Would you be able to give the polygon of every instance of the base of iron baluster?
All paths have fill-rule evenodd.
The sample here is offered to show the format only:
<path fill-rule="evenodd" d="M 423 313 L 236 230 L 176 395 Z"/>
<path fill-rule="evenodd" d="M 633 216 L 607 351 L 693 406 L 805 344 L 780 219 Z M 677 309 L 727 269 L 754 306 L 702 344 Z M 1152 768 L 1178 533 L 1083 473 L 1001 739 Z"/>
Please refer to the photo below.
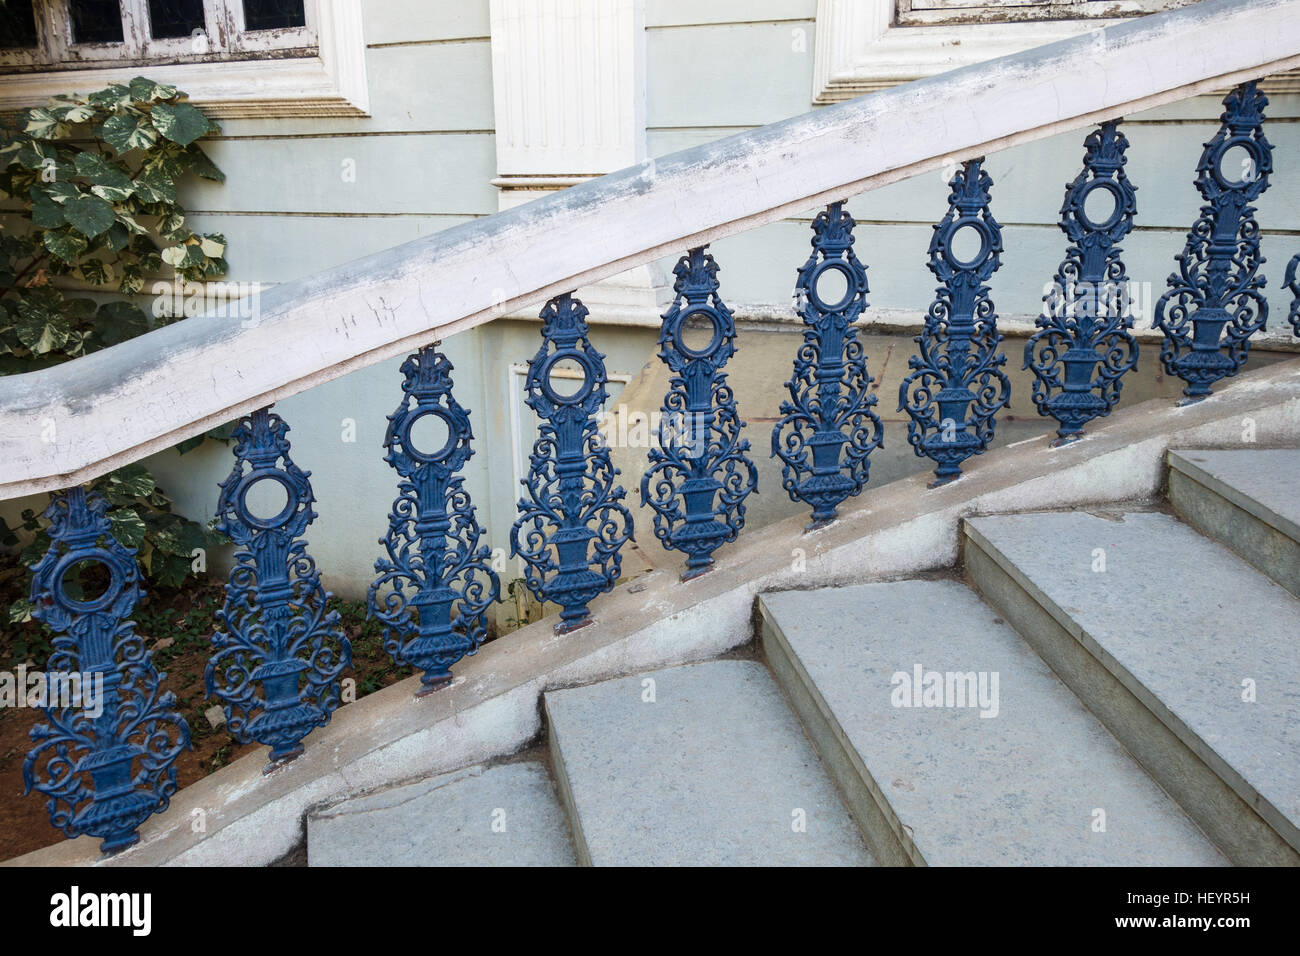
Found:
<path fill-rule="evenodd" d="M 835 524 L 839 519 L 839 515 L 837 514 L 830 517 L 813 520 L 805 526 L 803 533 L 807 534 L 821 530 Z"/>
<path fill-rule="evenodd" d="M 295 759 L 303 753 L 305 748 L 301 743 L 297 747 L 285 754 L 270 761 L 263 769 L 263 775 L 269 774 L 289 763 Z"/>
<path fill-rule="evenodd" d="M 1067 436 L 1060 436 L 1048 444 L 1050 448 L 1059 448 L 1076 443 L 1085 437 L 1085 433 L 1081 431 Z"/>
<path fill-rule="evenodd" d="M 1185 407 L 1197 404 L 1209 398 L 1210 394 L 1205 395 L 1185 397 L 1176 402 L 1176 407 Z"/>
<path fill-rule="evenodd" d="M 595 623 L 595 619 L 589 616 L 576 622 L 566 622 L 562 621 L 554 626 L 554 633 L 558 636 L 564 635 L 585 627 Z"/>
<path fill-rule="evenodd" d="M 687 569 L 680 575 L 680 581 L 684 583 L 697 578 L 714 570 L 714 565 L 711 561 L 709 564 L 700 567 Z"/>
<path fill-rule="evenodd" d="M 454 676 L 449 674 L 444 677 L 435 680 L 421 686 L 414 696 L 418 699 L 428 696 L 452 684 L 454 680 Z"/>
<path fill-rule="evenodd" d="M 927 485 L 927 489 L 933 489 L 949 485 L 963 477 L 962 473 L 955 476 L 937 477 Z"/>
<path fill-rule="evenodd" d="M 106 859 L 114 856 L 128 849 L 138 843 L 140 838 L 138 832 L 131 834 L 129 838 L 116 843 L 110 847 L 108 844 L 115 842 L 111 840 L 104 840 L 101 844 L 101 859 Z"/>

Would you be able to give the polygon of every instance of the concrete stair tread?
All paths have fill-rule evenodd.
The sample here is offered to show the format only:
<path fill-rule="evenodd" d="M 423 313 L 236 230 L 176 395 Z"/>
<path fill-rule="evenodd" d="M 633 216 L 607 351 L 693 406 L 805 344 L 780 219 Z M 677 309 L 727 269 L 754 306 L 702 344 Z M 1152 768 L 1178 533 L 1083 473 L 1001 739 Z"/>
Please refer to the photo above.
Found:
<path fill-rule="evenodd" d="M 309 814 L 307 824 L 308 864 L 314 866 L 573 866 L 576 862 L 565 818 L 546 768 L 534 760 L 487 766 L 480 765 L 348 799 Z"/>
<path fill-rule="evenodd" d="M 1073 512 L 990 516 L 967 519 L 967 534 L 1158 718 L 1295 847 L 1300 811 L 1300 601 L 1229 551 L 1166 514 L 1150 512 Z M 1243 701 L 1244 679 L 1255 680 L 1257 700 Z M 1093 571 L 1099 547 L 1105 555 L 1105 573 Z"/>
<path fill-rule="evenodd" d="M 1208 840 L 1013 630 L 964 585 L 952 580 L 916 580 L 764 594 L 760 601 L 782 647 L 834 730 L 855 751 L 887 811 L 888 824 L 912 844 L 908 856 L 933 865 L 1221 865 L 1226 862 Z M 895 707 L 911 696 L 891 679 L 900 672 L 912 676 L 917 663 L 926 671 L 982 672 L 999 674 L 997 716 L 982 717 L 980 707 Z M 1105 832 L 1093 832 L 1094 810 L 1105 810 Z"/>
<path fill-rule="evenodd" d="M 716 659 L 544 694 L 553 759 L 562 795 L 569 809 L 579 860 L 599 865 L 870 865 L 873 861 L 857 829 L 770 673 L 759 662 Z"/>
<path fill-rule="evenodd" d="M 1169 465 L 1188 475 L 1262 521 L 1300 543 L 1300 449 L 1198 450 L 1169 451 Z"/>

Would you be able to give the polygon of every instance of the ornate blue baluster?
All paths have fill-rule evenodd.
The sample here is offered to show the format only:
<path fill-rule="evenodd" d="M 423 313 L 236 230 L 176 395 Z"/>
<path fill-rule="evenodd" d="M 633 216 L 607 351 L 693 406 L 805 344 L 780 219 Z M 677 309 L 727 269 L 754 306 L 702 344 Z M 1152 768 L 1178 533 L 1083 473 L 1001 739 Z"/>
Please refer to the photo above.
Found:
<path fill-rule="evenodd" d="M 1295 335 L 1300 336 L 1300 254 L 1296 254 L 1289 262 L 1285 274 L 1285 287 L 1293 294 L 1293 300 L 1290 306 L 1288 321 L 1292 327 Z"/>
<path fill-rule="evenodd" d="M 1137 366 L 1138 346 L 1130 331 L 1134 322 L 1129 310 L 1128 279 L 1118 243 L 1131 231 L 1136 211 L 1135 189 L 1124 172 L 1128 142 L 1115 121 L 1106 122 L 1086 137 L 1083 170 L 1067 187 L 1059 225 L 1071 242 L 1055 277 L 1055 289 L 1044 298 L 1048 308 L 1036 321 L 1039 330 L 1026 341 L 1023 367 L 1035 373 L 1033 399 L 1041 415 L 1053 417 L 1059 422 L 1057 445 L 1079 439 L 1088 421 L 1108 415 L 1120 398 L 1123 374 Z M 1086 208 L 1093 196 L 1105 202 L 1106 215 L 1092 218 Z"/>
<path fill-rule="evenodd" d="M 909 440 L 918 456 L 928 456 L 937 463 L 933 487 L 958 478 L 962 461 L 984 452 L 995 431 L 995 413 L 1009 402 L 1010 384 L 1002 368 L 1007 358 L 996 350 L 1002 339 L 996 328 L 996 317 L 986 282 L 1000 266 L 1001 229 L 989 210 L 991 178 L 981 167 L 982 160 L 971 160 L 951 180 L 950 210 L 935 227 L 929 249 L 929 268 L 942 281 L 927 316 L 923 333 L 916 338 L 921 353 L 908 359 L 912 371 L 900 385 L 899 410 L 909 413 Z M 964 259 L 953 250 L 953 239 L 959 235 L 979 244 L 977 250 Z"/>
<path fill-rule="evenodd" d="M 813 223 L 812 255 L 798 272 L 797 295 L 805 325 L 804 341 L 794 360 L 793 377 L 785 384 L 792 398 L 781 405 L 782 418 L 772 430 L 772 455 L 782 460 L 783 485 L 793 500 L 806 502 L 813 507 L 811 530 L 835 519 L 839 503 L 860 493 L 868 480 L 870 452 L 882 444 L 882 425 L 873 408 L 878 399 L 869 391 L 873 380 L 866 371 L 866 356 L 853 325 L 866 306 L 867 283 L 866 270 L 853 251 L 855 221 L 837 201 L 817 216 Z M 843 294 L 831 294 L 829 284 L 838 278 L 844 282 Z"/>
<path fill-rule="evenodd" d="M 1158 300 L 1153 325 L 1165 334 L 1160 358 L 1167 373 L 1187 381 L 1184 403 L 1197 401 L 1211 394 L 1211 386 L 1220 379 L 1238 374 L 1248 357 L 1250 336 L 1267 325 L 1268 304 L 1262 293 L 1264 278 L 1256 273 L 1265 260 L 1259 252 L 1259 228 L 1251 205 L 1268 186 L 1272 149 L 1261 128 L 1266 98 L 1251 81 L 1237 88 L 1225 98 L 1220 130 L 1205 146 L 1198 165 L 1196 185 L 1205 202 L 1189 234 L 1184 252 L 1176 256 L 1180 269 L 1168 278 L 1169 290 Z"/>
<path fill-rule="evenodd" d="M 529 494 L 518 502 L 519 517 L 512 528 L 511 554 L 521 556 L 526 564 L 525 583 L 540 602 L 551 601 L 563 606 L 556 633 L 566 633 L 591 622 L 588 602 L 614 586 L 621 569 L 620 547 L 632 537 L 632 516 L 621 503 L 625 491 L 612 483 L 617 475 L 597 426 L 597 415 L 605 401 L 607 378 L 602 355 L 590 346 L 583 303 L 566 294 L 549 301 L 542 312 L 544 344 L 530 361 L 526 383 L 528 404 L 542 420 L 531 457 L 529 475 L 522 481 Z M 582 378 L 570 389 L 562 378 L 551 378 L 556 366 L 566 362 L 577 366 Z"/>
<path fill-rule="evenodd" d="M 739 437 L 744 425 L 722 368 L 735 351 L 735 329 L 732 313 L 718 296 L 717 263 L 702 247 L 690 250 L 674 268 L 676 301 L 664 315 L 659 340 L 660 358 L 673 371 L 658 430 L 659 447 L 649 450 L 650 465 L 641 481 L 641 501 L 655 510 L 655 534 L 667 548 L 683 551 L 688 557 L 682 580 L 688 580 L 710 570 L 713 550 L 736 538 L 744 524 L 746 497 L 756 488 L 757 476 L 754 464 L 744 456 L 750 445 Z M 708 339 L 694 346 L 689 340 L 691 323 L 706 322 Z"/>
<path fill-rule="evenodd" d="M 339 676 L 351 663 L 351 645 L 339 628 L 339 613 L 325 610 L 331 595 L 323 590 L 315 564 L 300 537 L 315 517 L 310 477 L 290 460 L 287 423 L 266 407 L 243 419 L 234 431 L 236 463 L 221 487 L 216 526 L 239 546 L 226 590 L 226 602 L 216 616 L 223 628 L 213 635 L 213 653 L 205 672 L 206 691 L 223 703 L 229 730 L 240 742 L 254 741 L 271 747 L 267 771 L 303 753 L 302 739 L 315 727 L 326 725 L 340 702 Z M 269 491 L 284 495 L 284 504 L 276 514 L 256 514 L 249 508 L 248 495 L 259 485 L 258 496 Z"/>
<path fill-rule="evenodd" d="M 63 707 L 45 706 L 48 723 L 33 727 L 31 735 L 38 743 L 25 758 L 22 770 L 26 790 L 45 793 L 52 824 L 72 838 L 84 834 L 102 838 L 101 849 L 109 854 L 138 842 L 138 827 L 153 813 L 164 811 L 177 788 L 175 759 L 190 746 L 190 733 L 171 692 L 159 693 L 164 674 L 157 673 L 130 616 L 142 593 L 133 550 L 114 540 L 105 499 L 78 487 L 54 495 L 44 515 L 50 520 L 51 547 L 33 569 L 32 614 L 55 632 L 48 670 L 65 678 L 80 674 L 81 695 Z M 69 594 L 79 574 L 93 567 L 108 578 L 106 588 L 95 597 Z"/>
<path fill-rule="evenodd" d="M 486 609 L 499 598 L 499 579 L 490 566 L 491 548 L 479 545 L 482 533 L 460 471 L 472 454 L 469 415 L 452 397 L 451 362 L 432 345 L 407 358 L 402 367 L 404 399 L 391 416 L 385 440 L 386 460 L 403 478 L 390 516 L 388 533 L 382 540 L 388 555 L 375 563 L 378 576 L 369 588 L 368 603 L 372 614 L 384 624 L 384 647 L 398 665 L 411 664 L 423 670 L 421 697 L 452 682 L 450 667 L 467 654 L 474 654 L 486 635 Z M 421 421 L 437 424 L 446 437 L 440 446 L 421 450 L 412 439 L 412 428 Z"/>

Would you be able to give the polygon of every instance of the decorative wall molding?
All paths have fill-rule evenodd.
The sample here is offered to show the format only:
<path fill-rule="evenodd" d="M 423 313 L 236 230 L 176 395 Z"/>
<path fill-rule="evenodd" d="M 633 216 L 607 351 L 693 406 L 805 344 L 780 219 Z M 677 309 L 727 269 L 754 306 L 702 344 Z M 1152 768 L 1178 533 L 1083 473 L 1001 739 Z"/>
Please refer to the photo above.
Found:
<path fill-rule="evenodd" d="M 557 178 L 556 186 L 568 185 L 585 174 L 599 175 L 632 165 L 645 158 L 645 0 L 490 0 L 491 36 L 498 176 L 507 183 L 511 177 Z"/>
<path fill-rule="evenodd" d="M 973 23 L 900 26 L 895 21 L 896 0 L 818 0 L 816 19 L 812 103 L 819 105 L 834 103 L 893 86 L 1083 34 L 1124 21 L 1120 19 L 1049 20 L 1025 22 Z M 1300 92 L 1300 71 L 1285 71 L 1260 84 L 1266 92 L 1283 93 Z"/>
<path fill-rule="evenodd" d="M 248 118 L 339 115 L 368 116 L 369 104 L 361 10 L 357 0 L 317 0 L 316 21 L 318 49 L 317 56 L 148 65 L 141 64 L 6 75 L 0 78 L 0 114 L 43 104 L 53 95 L 97 90 L 114 83 L 124 83 L 143 73 L 188 92 L 191 101 L 213 118 Z"/>

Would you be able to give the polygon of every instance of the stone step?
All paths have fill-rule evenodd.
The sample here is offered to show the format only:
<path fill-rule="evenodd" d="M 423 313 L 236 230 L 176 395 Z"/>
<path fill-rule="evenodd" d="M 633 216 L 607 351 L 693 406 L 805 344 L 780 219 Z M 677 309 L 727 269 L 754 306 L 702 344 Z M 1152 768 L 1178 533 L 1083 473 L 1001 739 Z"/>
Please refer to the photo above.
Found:
<path fill-rule="evenodd" d="M 1292 593 L 1300 597 L 1300 449 L 1258 450 L 1185 450 L 1169 452 L 1169 501 L 1181 518 L 1201 532 L 1226 545 Z"/>
<path fill-rule="evenodd" d="M 578 688 L 546 692 L 545 699 L 555 771 L 569 814 L 579 861 L 596 865 L 869 865 L 873 863 L 860 834 L 770 673 L 760 663 L 742 660 L 716 660 L 645 673 Z"/>
<path fill-rule="evenodd" d="M 533 760 L 487 766 L 476 766 L 351 798 L 310 813 L 307 820 L 307 849 L 309 866 L 573 866 L 576 862 L 565 818 L 545 765 Z"/>
<path fill-rule="evenodd" d="M 1223 865 L 1227 861 L 1021 638 L 968 588 L 953 580 L 911 580 L 761 595 L 762 643 L 770 664 L 789 695 L 881 862 L 945 865 Z M 933 685 L 926 672 L 942 675 Z"/>
<path fill-rule="evenodd" d="M 977 587 L 1232 861 L 1244 864 L 1300 864 L 1300 601 L 1223 547 L 1165 513 L 1129 512 L 1023 514 L 972 518 L 964 523 L 965 568 Z"/>

